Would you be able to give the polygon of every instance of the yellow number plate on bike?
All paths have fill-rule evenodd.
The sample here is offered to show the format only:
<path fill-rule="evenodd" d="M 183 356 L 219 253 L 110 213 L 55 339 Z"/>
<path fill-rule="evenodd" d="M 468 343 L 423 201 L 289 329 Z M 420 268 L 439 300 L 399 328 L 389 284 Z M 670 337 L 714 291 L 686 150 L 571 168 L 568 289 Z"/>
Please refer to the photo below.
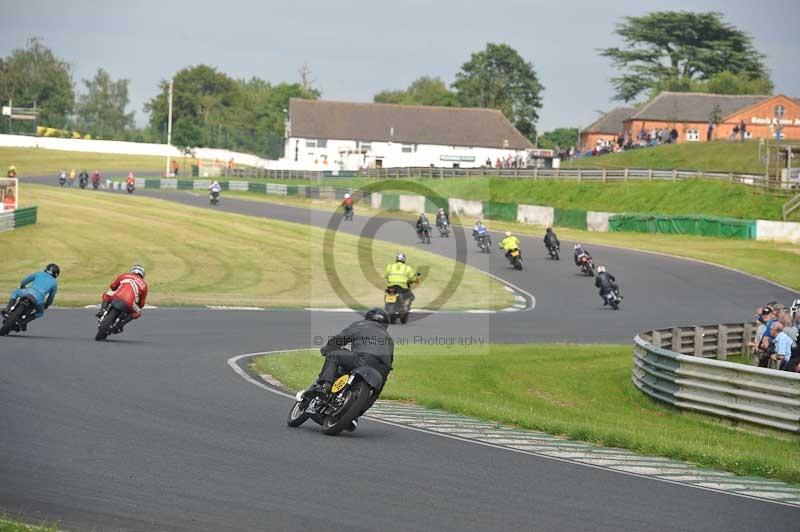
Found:
<path fill-rule="evenodd" d="M 515 250 L 511 252 L 511 255 L 514 257 L 516 257 L 520 255 L 520 252 L 517 250 Z"/>
<path fill-rule="evenodd" d="M 343 389 L 347 384 L 349 380 L 350 375 L 346 374 L 338 378 L 334 383 L 331 388 L 331 393 L 337 393 Z"/>
<path fill-rule="evenodd" d="M 387 294 L 385 297 L 385 302 L 392 303 L 396 302 L 397 298 L 397 295 L 393 294 Z"/>

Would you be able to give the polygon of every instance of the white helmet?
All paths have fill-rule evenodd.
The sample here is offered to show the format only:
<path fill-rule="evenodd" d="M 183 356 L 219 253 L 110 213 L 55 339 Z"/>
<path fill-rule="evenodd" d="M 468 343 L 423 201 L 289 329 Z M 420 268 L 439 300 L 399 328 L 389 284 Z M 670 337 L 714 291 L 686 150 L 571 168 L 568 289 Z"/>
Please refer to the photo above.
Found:
<path fill-rule="evenodd" d="M 512 236 L 512 232 L 510 231 L 506 231 L 505 234 L 506 237 L 508 237 Z"/>
<path fill-rule="evenodd" d="M 348 199 L 352 196 L 348 193 L 345 193 L 344 195 L 344 199 Z"/>
<path fill-rule="evenodd" d="M 144 269 L 141 265 L 137 264 L 136 264 L 131 267 L 129 273 L 137 275 L 144 279 L 145 277 L 145 273 Z"/>
<path fill-rule="evenodd" d="M 598 273 L 602 273 L 606 272 L 606 270 L 605 266 L 601 266 L 603 265 L 599 266 L 598 265 L 597 271 Z"/>
<path fill-rule="evenodd" d="M 581 249 L 581 245 L 580 243 L 576 243 L 574 246 L 575 251 L 576 250 Z"/>
<path fill-rule="evenodd" d="M 405 263 L 406 261 L 406 257 L 403 252 L 398 252 L 396 256 L 396 261 L 399 262 Z"/>

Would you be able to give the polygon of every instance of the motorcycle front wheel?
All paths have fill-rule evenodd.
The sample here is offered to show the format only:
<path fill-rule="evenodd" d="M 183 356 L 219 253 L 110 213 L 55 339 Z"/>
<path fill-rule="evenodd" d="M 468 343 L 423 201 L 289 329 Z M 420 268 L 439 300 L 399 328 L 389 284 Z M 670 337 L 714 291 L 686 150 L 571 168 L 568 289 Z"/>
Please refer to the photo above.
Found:
<path fill-rule="evenodd" d="M 306 411 L 309 403 L 307 399 L 303 398 L 302 400 L 295 403 L 287 418 L 287 425 L 290 427 L 298 427 L 304 423 L 310 416 Z"/>

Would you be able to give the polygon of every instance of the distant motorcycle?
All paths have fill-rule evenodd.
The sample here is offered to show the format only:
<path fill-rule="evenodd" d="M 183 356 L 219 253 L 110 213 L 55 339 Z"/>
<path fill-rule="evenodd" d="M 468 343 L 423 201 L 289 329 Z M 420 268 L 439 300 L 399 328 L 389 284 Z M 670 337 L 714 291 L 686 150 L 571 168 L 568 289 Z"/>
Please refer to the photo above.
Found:
<path fill-rule="evenodd" d="M 121 333 L 121 325 L 128 314 L 129 310 L 124 302 L 120 300 L 114 300 L 106 309 L 104 313 L 98 319 L 98 330 L 95 337 L 95 341 L 104 341 L 109 335 Z"/>
<path fill-rule="evenodd" d="M 92 176 L 92 186 L 94 190 L 98 189 L 100 185 L 100 175 L 96 174 Z"/>
<path fill-rule="evenodd" d="M 11 331 L 22 332 L 22 327 L 32 320 L 37 310 L 37 305 L 35 299 L 29 295 L 24 295 L 16 299 L 8 309 L 7 313 L 0 328 L 0 336 L 7 336 Z"/>
<path fill-rule="evenodd" d="M 440 233 L 440 237 L 449 237 L 450 233 L 450 229 L 449 222 L 445 219 L 437 220 L 436 226 Z"/>
<path fill-rule="evenodd" d="M 345 206 L 344 209 L 344 219 L 347 221 L 352 221 L 354 217 L 354 209 L 352 205 L 350 206 Z"/>
<path fill-rule="evenodd" d="M 417 231 L 417 235 L 420 240 L 423 244 L 431 244 L 430 228 L 429 224 L 426 223 L 419 227 Z"/>
<path fill-rule="evenodd" d="M 390 323 L 393 324 L 398 320 L 403 324 L 407 323 L 410 313 L 411 301 L 407 301 L 403 293 L 395 286 L 386 287 L 384 298 L 386 311 L 390 317 Z"/>
<path fill-rule="evenodd" d="M 622 299 L 617 289 L 611 289 L 604 293 L 603 296 L 604 301 L 609 305 L 615 310 L 618 310 Z"/>
<path fill-rule="evenodd" d="M 516 270 L 523 270 L 522 264 L 522 260 L 521 253 L 519 249 L 511 249 L 506 255 L 509 262 Z"/>
<path fill-rule="evenodd" d="M 127 192 L 128 194 L 132 194 L 135 190 L 135 184 L 132 182 L 127 182 L 126 187 Z"/>
<path fill-rule="evenodd" d="M 560 250 L 560 246 L 556 244 L 547 247 L 549 256 L 552 260 L 556 260 L 556 261 L 560 260 L 559 252 Z"/>
<path fill-rule="evenodd" d="M 478 247 L 482 252 L 487 253 L 491 253 L 491 236 L 487 233 L 477 236 L 476 241 Z"/>
<path fill-rule="evenodd" d="M 595 275 L 595 266 L 591 257 L 584 255 L 579 258 L 578 267 L 579 272 L 585 275 L 592 277 Z"/>
<path fill-rule="evenodd" d="M 81 189 L 86 189 L 87 185 L 88 187 L 88 182 L 89 178 L 88 174 L 82 173 L 79 176 L 79 185 Z"/>
<path fill-rule="evenodd" d="M 211 206 L 216 206 L 219 202 L 220 192 L 218 191 L 211 191 L 209 194 L 209 201 Z"/>
<path fill-rule="evenodd" d="M 67 178 L 66 174 L 63 171 L 60 175 L 59 173 L 58 179 L 59 185 L 62 187 L 66 184 Z"/>

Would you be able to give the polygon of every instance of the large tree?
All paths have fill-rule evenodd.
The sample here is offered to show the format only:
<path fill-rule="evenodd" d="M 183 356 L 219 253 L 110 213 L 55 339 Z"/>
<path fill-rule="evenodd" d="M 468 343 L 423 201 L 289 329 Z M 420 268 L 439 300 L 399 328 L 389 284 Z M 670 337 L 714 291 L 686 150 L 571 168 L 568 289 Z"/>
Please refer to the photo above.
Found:
<path fill-rule="evenodd" d="M 182 130 L 193 133 L 186 138 L 197 142 L 199 146 L 221 145 L 221 127 L 234 117 L 237 107 L 240 107 L 240 88 L 236 81 L 225 74 L 208 65 L 199 65 L 181 69 L 173 79 L 173 123 L 182 122 Z M 162 80 L 159 84 L 159 93 L 145 104 L 145 109 L 150 115 L 150 126 L 166 135 L 168 116 L 168 80 Z"/>
<path fill-rule="evenodd" d="M 422 76 L 411 83 L 407 89 L 403 90 L 389 90 L 380 92 L 374 96 L 374 102 L 379 103 L 388 103 L 418 105 L 445 106 L 454 106 L 458 105 L 458 99 L 456 94 L 447 88 L 446 84 L 439 77 L 434 77 Z"/>
<path fill-rule="evenodd" d="M 76 109 L 77 124 L 82 133 L 89 133 L 100 138 L 119 137 L 129 128 L 133 127 L 134 120 L 133 113 L 125 113 L 129 102 L 128 93 L 128 86 L 129 80 L 125 79 L 114 81 L 104 69 L 100 67 L 92 80 L 84 79 L 83 82 L 86 92 L 80 96 Z"/>
<path fill-rule="evenodd" d="M 35 37 L 28 40 L 26 48 L 13 50 L 10 56 L 0 60 L 0 100 L 5 104 L 11 99 L 15 107 L 37 107 L 40 112 L 40 121 L 48 126 L 60 128 L 66 127 L 75 102 L 75 96 L 69 64 L 54 55 L 52 51 L 42 43 L 40 39 Z"/>
<path fill-rule="evenodd" d="M 721 14 L 713 12 L 703 13 L 663 11 L 650 13 L 639 17 L 625 17 L 625 21 L 617 26 L 616 32 L 622 39 L 626 46 L 601 49 L 600 54 L 611 59 L 615 67 L 620 70 L 620 75 L 612 79 L 617 99 L 627 101 L 635 99 L 643 93 L 652 93 L 668 88 L 675 90 L 689 90 L 694 81 L 705 81 L 717 74 L 727 71 L 750 80 L 770 80 L 763 61 L 765 57 L 755 50 L 751 38 L 748 34 L 725 22 Z"/>
<path fill-rule="evenodd" d="M 535 136 L 535 125 L 539 118 L 538 111 L 542 107 L 541 94 L 544 88 L 539 81 L 532 64 L 524 60 L 517 51 L 505 44 L 488 43 L 484 50 L 472 54 L 470 60 L 463 64 L 460 72 L 456 73 L 456 80 L 453 86 L 458 92 L 458 100 L 463 106 L 493 108 L 501 110 L 510 121 L 525 135 L 532 140 Z"/>
<path fill-rule="evenodd" d="M 550 149 L 560 148 L 561 149 L 567 149 L 578 144 L 578 136 L 579 132 L 578 128 L 557 128 L 543 134 L 539 137 L 539 144 L 541 148 Z"/>

